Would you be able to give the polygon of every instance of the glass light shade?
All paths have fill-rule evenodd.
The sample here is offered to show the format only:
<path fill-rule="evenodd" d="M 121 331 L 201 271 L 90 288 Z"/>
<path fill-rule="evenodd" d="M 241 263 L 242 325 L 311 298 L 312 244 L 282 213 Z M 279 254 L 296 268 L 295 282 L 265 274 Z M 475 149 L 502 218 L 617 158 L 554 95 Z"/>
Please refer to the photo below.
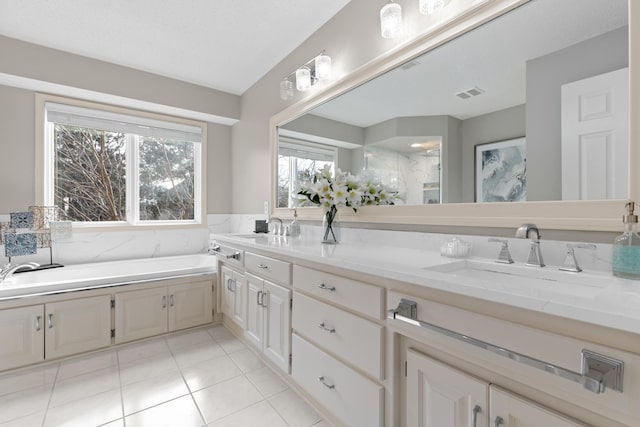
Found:
<path fill-rule="evenodd" d="M 280 84 L 280 96 L 282 100 L 287 100 L 293 97 L 293 84 L 288 78 L 286 79 L 281 81 Z"/>
<path fill-rule="evenodd" d="M 391 1 L 380 9 L 381 34 L 383 38 L 395 38 L 401 35 L 402 27 L 402 13 L 400 5 Z"/>
<path fill-rule="evenodd" d="M 419 0 L 419 10 L 421 14 L 426 15 L 431 15 L 443 8 L 445 3 L 444 0 Z"/>
<path fill-rule="evenodd" d="M 296 88 L 300 91 L 304 91 L 308 90 L 311 86 L 311 76 L 310 69 L 305 66 L 298 69 L 295 74 L 296 76 Z"/>
<path fill-rule="evenodd" d="M 330 57 L 324 53 L 316 57 L 315 62 L 315 66 L 316 78 L 321 81 L 328 80 L 331 75 L 331 57 Z"/>

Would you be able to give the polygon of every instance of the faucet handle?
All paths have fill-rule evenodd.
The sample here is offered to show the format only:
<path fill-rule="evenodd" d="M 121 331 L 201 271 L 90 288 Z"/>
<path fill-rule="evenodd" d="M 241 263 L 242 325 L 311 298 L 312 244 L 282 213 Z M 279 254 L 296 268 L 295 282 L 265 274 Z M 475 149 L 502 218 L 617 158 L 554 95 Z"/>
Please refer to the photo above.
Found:
<path fill-rule="evenodd" d="M 488 241 L 493 242 L 501 243 L 502 244 L 500 252 L 498 258 L 495 262 L 500 263 L 510 264 L 514 263 L 509 250 L 508 243 L 508 239 L 489 238 Z"/>
<path fill-rule="evenodd" d="M 583 271 L 578 264 L 577 259 L 575 255 L 575 249 L 583 249 L 596 250 L 596 244 L 580 243 L 576 244 L 572 243 L 568 243 L 564 262 L 563 263 L 563 267 L 559 268 L 559 270 L 564 271 L 573 272 L 577 273 Z"/>

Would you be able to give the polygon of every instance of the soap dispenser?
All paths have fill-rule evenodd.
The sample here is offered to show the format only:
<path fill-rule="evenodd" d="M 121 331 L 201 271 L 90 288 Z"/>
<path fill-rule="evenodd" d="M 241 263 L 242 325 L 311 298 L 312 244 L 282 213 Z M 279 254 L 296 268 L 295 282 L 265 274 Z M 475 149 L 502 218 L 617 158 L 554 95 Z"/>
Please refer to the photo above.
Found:
<path fill-rule="evenodd" d="M 300 224 L 297 219 L 297 212 L 295 208 L 292 222 L 289 225 L 289 234 L 291 237 L 295 237 L 299 236 L 301 232 L 300 225 Z"/>
<path fill-rule="evenodd" d="M 620 235 L 615 239 L 613 247 L 612 266 L 613 275 L 619 277 L 630 279 L 640 280 L 640 236 L 635 229 L 638 222 L 638 216 L 634 214 L 634 202 L 629 201 L 626 205 L 626 215 L 622 217 L 625 228 L 624 233 Z"/>

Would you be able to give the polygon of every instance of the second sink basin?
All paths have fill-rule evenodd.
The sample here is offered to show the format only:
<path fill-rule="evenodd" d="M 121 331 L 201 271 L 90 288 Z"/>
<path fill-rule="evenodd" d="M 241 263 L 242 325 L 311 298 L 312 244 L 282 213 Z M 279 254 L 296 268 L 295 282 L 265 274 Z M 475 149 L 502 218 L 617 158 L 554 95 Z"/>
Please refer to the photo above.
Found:
<path fill-rule="evenodd" d="M 504 264 L 472 260 L 462 260 L 425 268 L 426 270 L 444 273 L 452 277 L 460 278 L 466 283 L 473 283 L 472 280 L 486 288 L 535 297 L 546 297 L 552 294 L 562 294 L 585 298 L 591 298 L 608 286 L 608 281 L 597 274 L 587 273 L 573 273 L 560 271 L 551 267 L 540 268 L 513 264 Z"/>

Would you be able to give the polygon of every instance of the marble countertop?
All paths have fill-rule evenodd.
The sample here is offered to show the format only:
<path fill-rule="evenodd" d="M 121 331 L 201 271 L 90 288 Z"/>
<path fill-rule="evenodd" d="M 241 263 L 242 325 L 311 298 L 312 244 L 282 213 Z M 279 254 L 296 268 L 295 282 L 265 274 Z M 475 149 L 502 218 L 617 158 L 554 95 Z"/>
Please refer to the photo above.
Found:
<path fill-rule="evenodd" d="M 279 255 L 323 264 L 329 267 L 337 267 L 393 280 L 467 296 L 625 331 L 640 334 L 640 281 L 627 280 L 614 277 L 611 273 L 587 270 L 577 273 L 558 271 L 558 266 L 549 265 L 543 268 L 525 266 L 521 263 L 501 266 L 491 259 L 475 257 L 464 260 L 442 257 L 439 251 L 386 245 L 382 242 L 369 244 L 342 242 L 336 245 L 326 245 L 305 237 L 292 238 L 267 235 L 257 236 L 250 235 L 215 234 L 210 237 L 223 245 L 240 246 L 246 250 L 257 249 Z M 485 267 L 498 273 L 483 271 Z M 462 268 L 459 274 L 455 273 L 457 268 Z"/>
<path fill-rule="evenodd" d="M 0 283 L 0 300 L 4 300 L 42 294 L 53 293 L 108 286 L 200 274 L 211 274 L 216 272 L 216 265 L 215 258 L 207 254 L 186 255 L 90 263 L 70 265 L 59 268 L 14 274 Z"/>

